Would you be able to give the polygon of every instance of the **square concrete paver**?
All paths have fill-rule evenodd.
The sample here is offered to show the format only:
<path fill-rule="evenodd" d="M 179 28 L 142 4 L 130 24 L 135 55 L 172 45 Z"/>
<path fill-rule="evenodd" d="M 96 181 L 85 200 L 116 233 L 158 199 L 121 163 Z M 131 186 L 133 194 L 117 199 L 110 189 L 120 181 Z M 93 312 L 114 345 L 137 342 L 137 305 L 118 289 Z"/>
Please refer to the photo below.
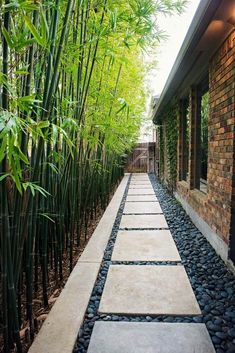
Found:
<path fill-rule="evenodd" d="M 149 188 L 145 189 L 147 188 L 130 189 L 129 187 L 128 194 L 129 195 L 155 195 L 155 193 L 152 187 L 150 190 Z"/>
<path fill-rule="evenodd" d="M 104 289 L 99 308 L 99 312 L 107 314 L 138 315 L 200 315 L 201 312 L 192 289 L 184 267 L 180 265 L 176 266 L 170 265 L 159 266 L 153 265 L 111 265 L 109 269 Z"/>
<path fill-rule="evenodd" d="M 138 214 L 159 213 L 163 213 L 159 203 L 157 202 L 127 202 L 125 205 L 123 213 L 126 214 Z"/>
<path fill-rule="evenodd" d="M 119 231 L 116 240 L 112 257 L 112 261 L 181 261 L 181 259 L 173 239 L 171 235 L 170 231 L 166 230 L 146 231 L 141 231 Z"/>
<path fill-rule="evenodd" d="M 215 351 L 205 324 L 185 323 L 164 323 L 112 322 L 96 322 L 93 331 L 88 349 L 88 353 L 215 353 Z"/>
<path fill-rule="evenodd" d="M 142 202 L 157 201 L 157 199 L 156 195 L 127 195 L 126 201 L 129 202 L 129 201 L 134 202 Z"/>
<path fill-rule="evenodd" d="M 168 228 L 168 226 L 165 218 L 164 215 L 123 215 L 121 219 L 120 228 L 137 228 L 141 229 L 158 228 Z"/>

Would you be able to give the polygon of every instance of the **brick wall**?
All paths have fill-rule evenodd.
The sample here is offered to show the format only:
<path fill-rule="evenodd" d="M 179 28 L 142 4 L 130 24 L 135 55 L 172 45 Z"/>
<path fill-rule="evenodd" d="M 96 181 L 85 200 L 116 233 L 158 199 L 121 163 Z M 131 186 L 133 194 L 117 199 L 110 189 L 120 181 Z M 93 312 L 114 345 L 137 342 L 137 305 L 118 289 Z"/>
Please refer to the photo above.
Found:
<path fill-rule="evenodd" d="M 234 154 L 235 136 L 234 132 L 235 118 L 235 30 L 233 32 L 212 59 L 210 65 L 210 107 L 209 130 L 209 164 L 208 175 L 209 187 L 208 202 L 210 213 L 210 221 L 214 226 L 217 232 L 223 239 L 228 244 L 231 231 L 232 195 L 235 191 L 231 189 L 234 176 Z"/>
<path fill-rule="evenodd" d="M 194 135 L 191 135 L 191 159 L 189 163 L 189 184 L 184 181 L 178 181 L 177 186 L 177 191 L 209 225 L 224 241 L 227 245 L 232 231 L 231 213 L 232 215 L 232 202 L 235 198 L 235 163 L 234 159 L 235 141 L 235 135 L 234 131 L 235 127 L 235 71 L 235 32 L 234 30 L 211 60 L 209 70 L 209 87 L 210 101 L 209 124 L 208 128 L 209 132 L 208 173 L 208 193 L 206 194 L 194 189 L 195 152 L 192 150 L 192 146 Z M 192 108 L 191 117 L 192 122 L 191 131 L 195 128 L 193 110 L 195 109 L 191 103 Z M 192 88 L 190 96 L 194 96 L 194 91 Z"/>

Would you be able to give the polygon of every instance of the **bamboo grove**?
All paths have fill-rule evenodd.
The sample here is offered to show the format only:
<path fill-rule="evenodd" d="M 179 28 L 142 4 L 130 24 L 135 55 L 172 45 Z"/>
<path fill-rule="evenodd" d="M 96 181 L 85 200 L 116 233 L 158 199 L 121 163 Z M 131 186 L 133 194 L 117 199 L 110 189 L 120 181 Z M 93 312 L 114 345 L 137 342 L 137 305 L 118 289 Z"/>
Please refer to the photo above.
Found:
<path fill-rule="evenodd" d="M 19 333 L 25 319 L 28 323 L 31 341 L 34 337 L 35 327 L 33 299 L 37 296 L 38 287 L 42 287 L 44 307 L 48 306 L 48 270 L 52 271 L 58 285 L 63 282 L 63 255 L 67 253 L 71 272 L 73 261 L 73 248 L 79 246 L 81 232 L 86 230 L 91 220 L 95 218 L 98 207 L 105 209 L 111 191 L 123 174 L 124 155 L 130 150 L 138 135 L 142 114 L 145 108 L 144 79 L 144 68 L 140 53 L 148 46 L 153 46 L 162 36 L 157 27 L 156 13 L 181 11 L 184 1 L 118 0 L 0 0 L 0 27 L 1 31 L 0 64 L 0 267 L 1 278 L 0 297 L 1 302 L 0 325 L 3 338 L 4 352 L 16 351 L 22 353 L 22 344 Z"/>

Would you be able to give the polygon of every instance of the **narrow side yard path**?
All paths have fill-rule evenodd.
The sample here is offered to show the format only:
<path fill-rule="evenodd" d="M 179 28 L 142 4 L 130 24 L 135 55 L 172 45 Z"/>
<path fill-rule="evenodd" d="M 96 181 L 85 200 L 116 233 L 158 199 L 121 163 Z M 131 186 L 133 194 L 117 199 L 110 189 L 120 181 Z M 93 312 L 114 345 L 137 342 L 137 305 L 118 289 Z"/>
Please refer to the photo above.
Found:
<path fill-rule="evenodd" d="M 192 222 L 180 205 L 157 180 L 153 174 L 131 174 L 124 177 L 113 197 L 93 235 L 73 271 L 65 287 L 30 349 L 30 353 L 80 353 L 235 353 L 235 278 Z"/>
<path fill-rule="evenodd" d="M 78 344 L 73 352 L 84 353 L 194 353 L 234 352 L 233 330 L 234 322 L 234 277 L 230 273 L 205 239 L 190 221 L 183 210 L 161 185 L 157 184 L 155 177 L 144 174 L 133 175 L 130 177 L 104 257 L 101 269 L 88 308 L 83 328 L 79 331 Z M 222 299 L 227 299 L 228 311 L 224 306 L 223 314 L 227 320 L 220 319 L 220 311 L 215 309 L 213 299 L 216 289 L 207 284 L 211 280 L 210 276 L 205 280 L 207 268 L 215 267 L 216 274 L 220 270 L 226 283 L 224 290 L 227 294 Z M 195 279 L 195 267 L 199 269 L 197 276 L 201 273 L 200 268 L 206 271 L 198 284 Z M 194 258 L 197 252 L 201 252 L 205 256 L 204 266 Z M 189 232 L 188 243 L 186 238 Z M 209 264 L 205 264 L 208 258 Z"/>

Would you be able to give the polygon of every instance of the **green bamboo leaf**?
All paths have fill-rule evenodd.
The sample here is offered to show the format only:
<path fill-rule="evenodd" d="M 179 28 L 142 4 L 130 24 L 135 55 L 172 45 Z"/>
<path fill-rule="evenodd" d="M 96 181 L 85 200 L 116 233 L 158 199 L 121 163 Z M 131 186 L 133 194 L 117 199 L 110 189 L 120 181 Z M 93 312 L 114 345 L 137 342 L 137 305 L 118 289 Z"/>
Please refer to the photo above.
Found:
<path fill-rule="evenodd" d="M 37 123 L 37 127 L 41 129 L 49 127 L 50 124 L 49 121 L 43 120 L 44 121 L 40 121 Z"/>
<path fill-rule="evenodd" d="M 13 72 L 15 73 L 13 74 L 18 75 L 26 75 L 30 73 L 27 71 L 22 70 L 18 70 Z"/>
<path fill-rule="evenodd" d="M 22 152 L 20 148 L 18 146 L 18 151 L 17 152 L 19 156 L 19 157 L 25 164 L 29 165 L 29 161 L 26 155 Z"/>
<path fill-rule="evenodd" d="M 18 1 L 13 1 L 9 3 L 4 5 L 5 10 L 6 9 L 19 8 L 19 4 Z"/>
<path fill-rule="evenodd" d="M 51 194 L 46 190 L 42 187 L 33 183 L 31 183 L 32 187 L 37 191 L 43 195 L 44 197 L 51 196 Z"/>
<path fill-rule="evenodd" d="M 31 21 L 29 17 L 25 15 L 24 18 L 27 26 L 30 31 L 37 42 L 40 46 L 45 47 L 46 45 L 46 41 L 42 36 L 41 38 L 40 34 L 37 29 Z"/>
<path fill-rule="evenodd" d="M 3 84 L 7 84 L 6 76 L 1 72 L 0 73 L 0 83 Z"/>
<path fill-rule="evenodd" d="M 0 151 L 0 162 L 2 161 L 5 156 L 6 152 L 7 141 L 7 137 L 4 137 L 1 142 Z"/>
<path fill-rule="evenodd" d="M 50 166 L 50 167 L 53 171 L 54 172 L 57 174 L 59 173 L 59 169 L 58 168 L 55 164 L 48 162 L 49 163 L 45 163 Z"/>
<path fill-rule="evenodd" d="M 33 183 L 29 183 L 29 187 L 34 198 L 35 194 L 35 190 L 32 184 Z"/>
<path fill-rule="evenodd" d="M 52 218 L 47 215 L 49 214 L 43 213 L 39 213 L 39 215 L 44 217 L 51 221 L 51 222 L 55 223 L 55 222 Z"/>
<path fill-rule="evenodd" d="M 14 45 L 13 41 L 12 41 L 10 36 L 8 32 L 5 28 L 4 26 L 2 29 L 2 33 L 8 45 L 11 49 L 14 49 Z"/>
<path fill-rule="evenodd" d="M 42 36 L 43 41 L 46 43 L 47 41 L 49 31 L 45 16 L 44 12 L 42 10 L 40 13 L 41 22 Z"/>
<path fill-rule="evenodd" d="M 36 43 L 36 40 L 33 38 L 25 40 L 23 40 L 19 41 L 16 46 L 16 49 L 19 51 L 23 48 L 27 47 Z"/>
<path fill-rule="evenodd" d="M 10 176 L 10 173 L 6 173 L 1 176 L 0 177 L 0 182 L 4 180 L 6 177 Z"/>
<path fill-rule="evenodd" d="M 33 103 L 35 101 L 34 96 L 28 95 L 30 96 L 23 96 L 19 98 L 19 101 L 24 102 L 28 102 Z"/>
<path fill-rule="evenodd" d="M 71 155 L 72 157 L 73 159 L 74 157 L 73 148 L 75 147 L 73 142 L 69 137 L 67 133 L 64 129 L 59 126 L 55 124 L 52 124 L 54 134 L 57 134 L 58 132 L 62 135 L 65 140 L 68 147 Z"/>
<path fill-rule="evenodd" d="M 28 189 L 26 188 L 30 188 L 30 190 L 33 196 L 35 196 L 35 192 L 37 191 L 43 195 L 44 197 L 51 196 L 51 194 L 46 190 L 42 187 L 33 182 L 26 182 L 22 183 L 22 185 L 25 191 L 26 190 Z"/>
<path fill-rule="evenodd" d="M 15 164 L 11 164 L 12 169 L 13 173 L 11 176 L 13 180 L 14 181 L 17 188 L 20 193 L 21 195 L 22 193 L 22 187 L 19 176 L 16 171 L 16 169 L 14 165 Z"/>
<path fill-rule="evenodd" d="M 21 9 L 27 11 L 31 11 L 36 10 L 38 9 L 38 5 L 28 1 L 18 1 L 14 0 L 16 1 L 12 1 L 8 4 L 5 4 L 4 7 L 6 9 Z"/>
<path fill-rule="evenodd" d="M 29 11 L 33 11 L 38 9 L 38 4 L 34 3 L 30 1 L 21 1 L 19 2 L 19 6 L 22 10 Z"/>
<path fill-rule="evenodd" d="M 118 14 L 117 13 L 117 9 L 115 9 L 114 12 L 111 13 L 111 27 L 113 31 L 116 31 L 117 27 L 117 18 Z"/>
<path fill-rule="evenodd" d="M 35 195 L 35 191 L 33 186 L 31 185 L 34 183 L 28 182 L 24 182 L 26 183 L 22 183 L 23 189 L 26 191 L 29 187 L 32 194 L 34 198 Z"/>

